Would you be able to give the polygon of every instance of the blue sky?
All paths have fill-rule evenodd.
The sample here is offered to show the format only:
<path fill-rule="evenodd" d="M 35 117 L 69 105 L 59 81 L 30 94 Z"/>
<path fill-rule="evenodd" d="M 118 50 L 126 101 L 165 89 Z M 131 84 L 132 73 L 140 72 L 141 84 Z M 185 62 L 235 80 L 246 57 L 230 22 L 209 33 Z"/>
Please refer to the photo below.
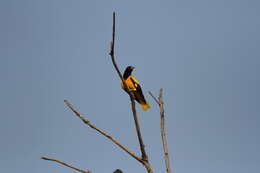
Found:
<path fill-rule="evenodd" d="M 147 91 L 151 91 L 157 95 L 160 88 L 164 88 L 167 135 L 173 172 L 180 173 L 192 172 L 196 173 L 241 172 L 257 173 L 260 169 L 259 149 L 260 141 L 259 133 L 260 61 L 260 2 L 255 0 L 230 0 L 208 1 L 204 0 L 146 1 L 129 1 L 109 0 L 105 1 L 67 0 L 1 0 L 0 5 L 0 76 L 1 80 L 0 91 L 1 118 L 0 123 L 0 172 L 35 172 L 39 173 L 54 172 L 70 173 L 71 169 L 49 162 L 41 160 L 40 156 L 48 156 L 63 160 L 83 169 L 90 169 L 93 173 L 112 172 L 119 167 L 125 172 L 146 172 L 142 166 L 108 140 L 83 124 L 64 104 L 62 100 L 67 99 L 94 124 L 111 134 L 138 154 L 139 148 L 131 113 L 128 96 L 121 90 L 118 76 L 113 68 L 109 55 L 112 25 L 112 12 L 117 11 L 117 28 L 116 51 L 117 61 L 122 71 L 128 64 L 136 67 L 134 74 L 140 81 L 144 92 L 152 107 L 149 111 L 143 112 L 137 106 L 147 152 L 155 172 L 164 172 L 164 165 L 159 127 L 159 110 Z"/>

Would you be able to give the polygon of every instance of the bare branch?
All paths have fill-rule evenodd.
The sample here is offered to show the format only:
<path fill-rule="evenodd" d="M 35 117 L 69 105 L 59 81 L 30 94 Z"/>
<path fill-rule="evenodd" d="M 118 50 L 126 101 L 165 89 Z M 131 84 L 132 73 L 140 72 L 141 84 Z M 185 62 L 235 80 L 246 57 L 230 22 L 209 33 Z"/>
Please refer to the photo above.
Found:
<path fill-rule="evenodd" d="M 112 37 L 111 46 L 110 53 L 109 53 L 111 57 L 112 61 L 113 64 L 117 72 L 117 73 L 122 81 L 123 81 L 123 77 L 119 69 L 119 68 L 116 63 L 115 58 L 114 50 L 115 44 L 115 12 L 113 12 L 113 22 L 112 33 Z M 128 90 L 126 91 L 130 91 L 129 90 L 126 84 L 124 83 L 126 82 L 123 82 L 125 86 Z"/>
<path fill-rule="evenodd" d="M 157 100 L 156 98 L 150 91 L 149 94 L 151 95 L 158 105 L 160 109 L 160 128 L 163 146 L 164 154 L 165 163 L 166 167 L 166 171 L 167 173 L 171 173 L 171 170 L 169 158 L 168 146 L 167 143 L 165 129 L 165 120 L 164 107 L 163 94 L 163 90 L 161 87 L 159 97 Z"/>
<path fill-rule="evenodd" d="M 65 103 L 75 114 L 77 116 L 87 125 L 93 129 L 97 131 L 101 134 L 109 139 L 117 145 L 122 149 L 133 157 L 140 162 L 143 163 L 142 159 L 129 149 L 114 138 L 102 130 L 98 128 L 94 125 L 88 120 L 83 117 L 67 100 L 64 100 Z"/>
<path fill-rule="evenodd" d="M 136 109 L 135 105 L 135 101 L 134 101 L 133 97 L 130 97 L 131 103 L 132 113 L 133 111 L 133 116 L 135 124 L 137 134 L 139 142 L 140 148 L 142 154 L 142 158 L 143 160 L 148 162 L 148 157 L 145 150 L 145 146 L 143 140 L 141 132 L 138 118 Z"/>
<path fill-rule="evenodd" d="M 163 90 L 161 87 L 159 97 L 160 108 L 160 112 L 161 122 L 160 121 L 161 127 L 161 133 L 163 145 L 164 151 L 164 156 L 166 167 L 166 169 L 167 173 L 171 173 L 171 169 L 170 165 L 169 156 L 168 147 L 166 138 L 165 127 L 164 109 L 163 94 Z"/>
<path fill-rule="evenodd" d="M 51 161 L 53 161 L 68 167 L 73 169 L 82 173 L 91 173 L 91 171 L 87 170 L 83 170 L 75 167 L 64 162 L 56 159 L 45 157 L 41 157 L 41 159 Z"/>
<path fill-rule="evenodd" d="M 143 164 L 146 168 L 149 173 L 153 173 L 151 166 L 148 161 L 148 157 L 145 150 L 145 145 L 144 145 L 141 133 L 139 122 L 137 115 L 135 104 L 134 97 L 133 93 L 131 92 L 123 79 L 122 75 L 115 60 L 114 50 L 115 40 L 115 11 L 113 14 L 113 26 L 112 37 L 110 54 L 112 62 L 120 78 L 123 83 L 123 84 L 126 89 L 126 90 L 130 97 L 131 102 L 131 106 L 133 114 L 133 116 L 135 123 L 136 130 L 139 142 L 140 148 L 142 154 L 142 158 Z"/>

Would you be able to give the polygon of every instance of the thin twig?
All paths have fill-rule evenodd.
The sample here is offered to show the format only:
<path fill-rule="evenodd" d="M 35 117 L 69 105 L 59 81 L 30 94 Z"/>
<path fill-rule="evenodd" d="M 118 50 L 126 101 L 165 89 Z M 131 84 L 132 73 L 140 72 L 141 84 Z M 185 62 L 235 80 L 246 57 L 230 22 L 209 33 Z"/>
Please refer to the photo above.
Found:
<path fill-rule="evenodd" d="M 168 147 L 166 138 L 165 127 L 165 120 L 164 107 L 163 94 L 163 90 L 161 87 L 160 92 L 158 99 L 156 99 L 156 98 L 150 91 L 149 94 L 151 95 L 158 105 L 160 109 L 160 128 L 162 140 L 164 153 L 164 158 L 166 167 L 166 171 L 167 173 L 171 173 L 171 169 L 170 165 L 169 156 Z"/>
<path fill-rule="evenodd" d="M 140 162 L 143 163 L 143 160 L 132 151 L 122 144 L 117 140 L 102 130 L 98 128 L 94 125 L 88 120 L 83 117 L 67 100 L 64 100 L 65 103 L 75 114 L 77 116 L 87 125 L 93 129 L 97 131 L 101 134 L 108 138 L 109 139 L 122 149 L 133 157 Z"/>
<path fill-rule="evenodd" d="M 140 148 L 142 154 L 142 158 L 143 164 L 146 168 L 149 173 L 153 173 L 151 166 L 148 161 L 148 157 L 145 150 L 145 147 L 141 133 L 140 127 L 137 114 L 135 105 L 134 96 L 132 92 L 131 92 L 123 79 L 123 77 L 121 73 L 115 60 L 114 46 L 115 44 L 115 11 L 113 14 L 113 26 L 112 37 L 110 54 L 112 62 L 120 78 L 123 83 L 123 84 L 126 89 L 126 90 L 130 97 L 131 102 L 131 106 L 133 114 L 134 122 L 135 120 L 135 125 L 139 142 Z"/>
<path fill-rule="evenodd" d="M 149 91 L 148 93 L 149 93 L 158 105 L 160 104 L 157 98 Z"/>
<path fill-rule="evenodd" d="M 64 162 L 56 159 L 45 157 L 41 157 L 41 159 L 51 161 L 53 161 L 68 167 L 73 169 L 82 173 L 91 173 L 91 171 L 87 170 L 83 170 L 75 167 Z"/>

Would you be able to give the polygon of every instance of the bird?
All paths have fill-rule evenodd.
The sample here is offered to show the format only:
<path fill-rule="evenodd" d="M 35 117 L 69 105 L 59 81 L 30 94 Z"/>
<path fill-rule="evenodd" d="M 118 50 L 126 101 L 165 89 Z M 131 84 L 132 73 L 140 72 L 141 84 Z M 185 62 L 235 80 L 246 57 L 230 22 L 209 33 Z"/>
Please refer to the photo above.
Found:
<path fill-rule="evenodd" d="M 138 81 L 132 74 L 132 71 L 136 68 L 132 66 L 127 66 L 125 70 L 123 75 L 123 79 L 131 92 L 133 93 L 134 97 L 134 98 L 141 106 L 142 110 L 146 111 L 147 110 L 150 108 L 150 105 L 146 100 L 144 96 L 140 85 Z M 124 89 L 127 93 L 127 91 L 124 85 L 122 79 L 121 81 L 121 85 L 122 89 Z"/>
<path fill-rule="evenodd" d="M 117 169 L 112 173 L 123 173 L 122 170 L 118 169 Z"/>

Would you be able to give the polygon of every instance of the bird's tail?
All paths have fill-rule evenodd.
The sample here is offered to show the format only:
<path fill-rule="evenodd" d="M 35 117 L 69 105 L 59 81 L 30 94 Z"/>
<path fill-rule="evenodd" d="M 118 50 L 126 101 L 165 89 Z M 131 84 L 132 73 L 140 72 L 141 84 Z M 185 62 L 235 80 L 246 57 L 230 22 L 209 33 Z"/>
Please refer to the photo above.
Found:
<path fill-rule="evenodd" d="M 150 106 L 148 103 L 142 103 L 141 106 L 142 110 L 146 111 L 147 110 L 151 107 Z"/>

